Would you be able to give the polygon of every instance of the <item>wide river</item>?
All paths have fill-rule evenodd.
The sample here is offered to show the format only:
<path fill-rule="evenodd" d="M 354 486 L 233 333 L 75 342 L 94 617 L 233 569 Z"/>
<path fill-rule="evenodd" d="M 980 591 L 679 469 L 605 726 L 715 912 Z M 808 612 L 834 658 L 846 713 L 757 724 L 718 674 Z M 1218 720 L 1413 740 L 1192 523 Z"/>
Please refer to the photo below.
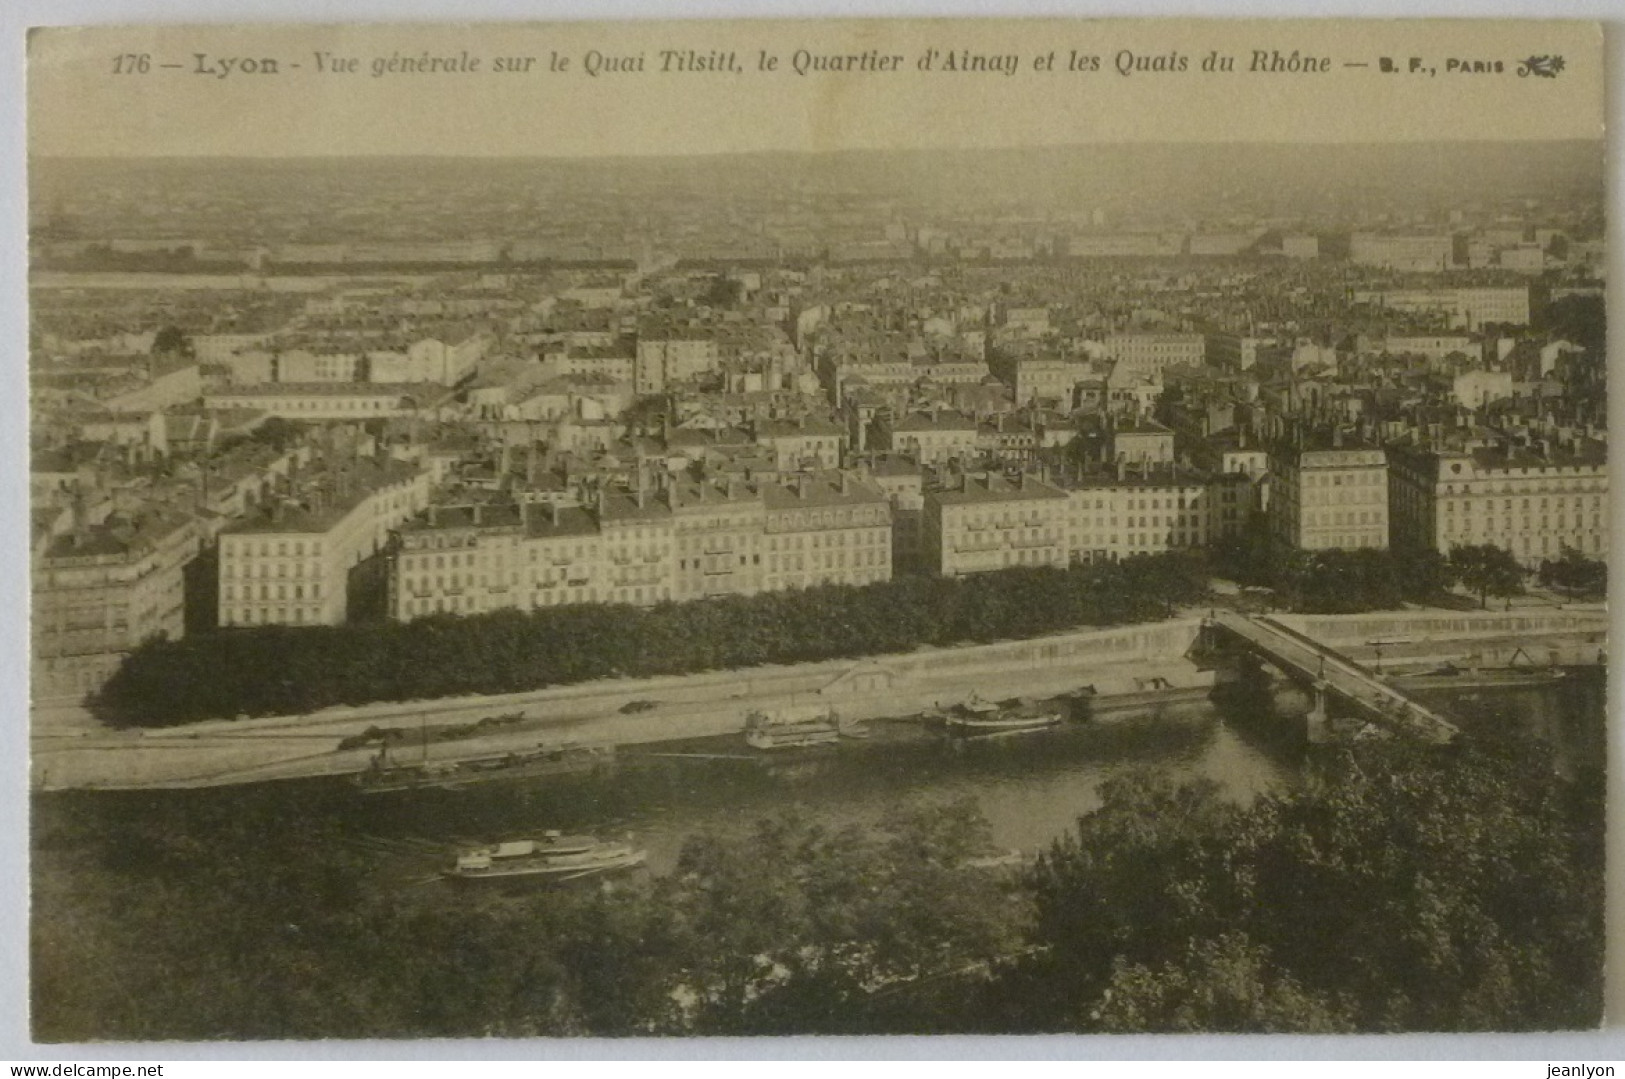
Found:
<path fill-rule="evenodd" d="M 1241 704 L 1202 700 L 1171 703 L 1037 733 L 991 740 L 956 740 L 909 721 L 875 722 L 871 737 L 826 749 L 764 753 L 748 749 L 739 736 L 625 748 L 613 769 L 597 773 L 495 781 L 454 790 L 426 789 L 364 795 L 346 781 L 325 779 L 188 791 L 70 792 L 38 797 L 47 818 L 75 806 L 103 816 L 205 821 L 233 816 L 238 805 L 283 821 L 326 821 L 371 861 L 382 883 L 432 879 L 460 847 L 555 829 L 614 837 L 632 832 L 656 872 L 672 868 L 685 840 L 696 834 L 743 835 L 763 818 L 785 811 L 801 813 L 829 828 L 870 824 L 900 806 L 974 798 L 991 825 L 996 847 L 1033 854 L 1069 830 L 1078 817 L 1098 805 L 1103 782 L 1132 769 L 1149 768 L 1175 779 L 1206 777 L 1238 801 L 1297 782 L 1309 751 L 1302 742 L 1303 695 L 1285 690 Z M 1471 731 L 1521 730 L 1552 745 L 1561 771 L 1604 759 L 1605 672 L 1592 667 L 1541 687 L 1436 690 L 1418 694 Z"/>
<path fill-rule="evenodd" d="M 1297 781 L 1305 756 L 1299 716 L 1307 704 L 1290 690 L 1244 708 L 1205 700 L 1159 705 L 1142 712 L 996 740 L 952 740 L 914 723 L 875 723 L 872 737 L 828 749 L 762 754 L 731 738 L 627 749 L 613 773 L 494 782 L 457 790 L 424 790 L 368 795 L 335 792 L 321 800 L 341 812 L 356 835 L 431 850 L 555 828 L 609 836 L 632 832 L 649 851 L 652 869 L 670 869 L 686 837 L 705 832 L 737 836 L 771 814 L 793 809 L 833 828 L 870 822 L 906 803 L 976 798 L 1000 848 L 1036 852 L 1069 829 L 1077 817 L 1098 805 L 1102 783 L 1126 770 L 1151 767 L 1176 779 L 1205 777 L 1238 800 Z M 1543 687 L 1432 691 L 1418 694 L 1455 717 L 1467 731 L 1520 728 L 1553 746 L 1561 769 L 1604 756 L 1605 680 L 1599 669 L 1584 669 Z"/>

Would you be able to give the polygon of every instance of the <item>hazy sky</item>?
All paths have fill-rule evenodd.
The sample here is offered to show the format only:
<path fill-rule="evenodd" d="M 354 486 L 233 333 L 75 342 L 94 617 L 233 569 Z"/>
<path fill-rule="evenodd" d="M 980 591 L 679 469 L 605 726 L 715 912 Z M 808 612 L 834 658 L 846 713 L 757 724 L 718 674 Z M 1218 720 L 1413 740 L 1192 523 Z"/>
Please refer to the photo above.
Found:
<path fill-rule="evenodd" d="M 29 146 L 33 153 L 84 155 L 313 155 L 392 154 L 570 156 L 871 148 L 979 147 L 1146 141 L 1378 141 L 1599 138 L 1602 133 L 1602 38 L 1596 25 L 1582 22 L 1260 22 L 962 20 L 932 21 L 583 23 L 385 26 L 132 27 L 37 31 L 29 47 Z M 847 74 L 793 71 L 799 50 L 805 58 L 863 55 L 902 57 L 895 71 Z M 741 72 L 661 73 L 661 50 L 735 51 Z M 479 71 L 373 75 L 374 62 L 424 57 L 480 58 Z M 1255 49 L 1329 60 L 1325 73 L 1248 73 Z M 942 70 L 947 54 L 961 61 L 964 51 L 1017 61 L 1018 72 Z M 643 72 L 585 73 L 582 65 L 593 52 L 605 58 L 642 58 Z M 274 59 L 278 74 L 218 73 L 227 59 Z M 1555 77 L 1515 74 L 1530 55 L 1563 58 Z M 317 52 L 358 60 L 356 73 L 319 73 Z M 1235 58 L 1232 73 L 1202 71 L 1209 53 Z M 1447 71 L 1451 58 L 1502 69 L 1471 74 Z M 496 72 L 498 59 L 529 57 L 529 72 Z M 779 58 L 777 72 L 757 70 L 762 50 Z M 1097 70 L 1067 70 L 1075 57 L 1096 59 Z M 548 71 L 554 53 L 570 60 L 565 72 Z M 932 72 L 918 66 L 927 49 L 937 49 Z M 145 53 L 147 72 L 115 73 L 115 65 L 138 68 Z M 1035 60 L 1053 56 L 1054 71 L 1034 70 Z M 1380 74 L 1383 56 L 1403 70 Z"/>

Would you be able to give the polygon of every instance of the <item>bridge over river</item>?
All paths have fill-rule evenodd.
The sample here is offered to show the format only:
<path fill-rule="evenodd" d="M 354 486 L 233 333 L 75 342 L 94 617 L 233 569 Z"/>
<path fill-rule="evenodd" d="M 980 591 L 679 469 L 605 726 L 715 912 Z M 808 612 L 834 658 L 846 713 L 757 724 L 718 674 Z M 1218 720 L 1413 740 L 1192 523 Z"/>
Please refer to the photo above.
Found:
<path fill-rule="evenodd" d="M 1363 717 L 1384 728 L 1432 742 L 1449 742 L 1460 730 L 1443 715 L 1389 685 L 1369 669 L 1333 649 L 1268 618 L 1254 617 L 1230 610 L 1215 610 L 1202 623 L 1203 643 L 1210 647 L 1238 647 L 1267 661 L 1313 693 L 1314 709 L 1310 716 L 1311 730 L 1326 719 L 1328 698 L 1335 697 Z"/>

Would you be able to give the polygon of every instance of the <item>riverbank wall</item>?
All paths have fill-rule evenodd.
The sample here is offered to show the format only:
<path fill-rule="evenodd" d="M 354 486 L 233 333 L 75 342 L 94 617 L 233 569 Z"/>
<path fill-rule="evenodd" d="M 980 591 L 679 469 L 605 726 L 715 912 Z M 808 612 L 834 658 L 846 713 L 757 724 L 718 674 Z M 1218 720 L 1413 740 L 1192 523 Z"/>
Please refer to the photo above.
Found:
<path fill-rule="evenodd" d="M 1206 611 L 1157 623 L 1070 632 L 1021 641 L 916 650 L 903 654 L 664 677 L 607 680 L 515 694 L 335 707 L 307 715 L 216 721 L 137 731 L 53 727 L 36 719 L 31 744 L 31 780 L 35 789 L 195 787 L 359 772 L 377 750 L 372 745 L 341 751 L 340 742 L 369 730 L 464 724 L 520 712 L 525 720 L 511 729 L 429 746 L 425 758 L 440 761 L 570 743 L 632 745 L 740 733 L 750 710 L 819 705 L 850 721 L 905 716 L 970 698 L 1048 697 L 1088 688 L 1100 715 L 1201 692 L 1213 684 L 1214 672 L 1199 669 L 1188 656 Z M 1338 616 L 1273 615 L 1275 620 L 1377 670 L 1393 673 L 1425 670 L 1447 662 L 1465 668 L 1581 665 L 1606 661 L 1607 613 L 1601 606 L 1538 610 L 1455 612 L 1424 610 Z"/>
<path fill-rule="evenodd" d="M 1422 670 L 1448 663 L 1467 669 L 1514 667 L 1580 666 L 1606 663 L 1608 624 L 1606 607 L 1588 604 L 1559 608 L 1461 612 L 1429 610 L 1342 615 L 1270 615 L 1273 620 L 1373 668 L 1389 672 Z"/>
<path fill-rule="evenodd" d="M 198 786 L 359 772 L 376 750 L 368 747 L 340 751 L 339 742 L 372 728 L 410 728 L 422 724 L 467 724 L 493 716 L 523 713 L 525 721 L 515 729 L 430 747 L 430 760 L 532 749 L 561 742 L 631 745 L 741 732 L 749 710 L 818 704 L 850 720 L 905 716 L 970 698 L 1046 697 L 1088 687 L 1102 705 L 1170 692 L 1199 692 L 1213 680 L 1186 657 L 1199 631 L 1200 619 L 1188 617 L 1157 623 L 1067 633 L 1020 641 L 946 648 L 923 648 L 905 654 L 669 677 L 607 680 L 517 694 L 340 707 L 306 715 L 202 722 L 172 728 L 120 731 L 34 732 L 32 782 L 40 789 Z"/>

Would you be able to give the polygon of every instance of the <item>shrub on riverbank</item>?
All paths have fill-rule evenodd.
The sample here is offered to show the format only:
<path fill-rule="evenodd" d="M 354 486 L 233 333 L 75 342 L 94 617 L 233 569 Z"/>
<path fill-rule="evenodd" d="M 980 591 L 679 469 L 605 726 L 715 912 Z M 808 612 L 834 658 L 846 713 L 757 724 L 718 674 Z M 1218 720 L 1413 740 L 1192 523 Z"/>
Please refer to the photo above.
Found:
<path fill-rule="evenodd" d="M 918 647 L 1026 638 L 1082 626 L 1107 626 L 1164 617 L 1175 604 L 1198 602 L 1207 593 L 1196 561 L 1172 554 L 1067 569 L 1017 568 L 959 579 L 906 577 L 862 587 L 838 586 L 663 604 L 646 610 L 624 605 L 590 604 L 469 616 L 432 616 L 414 622 L 330 627 L 257 626 L 144 645 L 131 654 L 95 701 L 101 716 L 120 725 L 157 727 L 211 718 L 304 713 L 333 705 L 518 692 L 615 676 L 643 677 L 902 652 Z"/>

